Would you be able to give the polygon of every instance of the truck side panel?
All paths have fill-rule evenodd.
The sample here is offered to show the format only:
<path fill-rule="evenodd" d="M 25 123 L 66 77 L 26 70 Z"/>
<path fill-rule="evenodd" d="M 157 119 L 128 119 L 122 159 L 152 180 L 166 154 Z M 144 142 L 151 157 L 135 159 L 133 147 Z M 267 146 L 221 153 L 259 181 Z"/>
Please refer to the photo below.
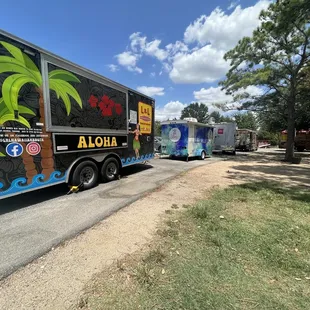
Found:
<path fill-rule="evenodd" d="M 201 126 L 193 124 L 193 134 L 194 138 L 192 143 L 189 147 L 190 151 L 191 149 L 190 156 L 200 156 L 203 150 L 206 154 L 206 155 L 210 156 L 212 155 L 213 143 L 213 129 L 214 128 L 210 127 Z"/>
<path fill-rule="evenodd" d="M 168 124 L 162 125 L 162 154 L 166 155 L 175 156 L 188 156 L 188 144 L 189 132 L 189 128 L 187 124 L 175 124 L 171 123 L 173 124 Z"/>
<path fill-rule="evenodd" d="M 204 126 L 201 126 L 194 124 L 173 123 L 173 122 L 169 124 L 164 124 L 161 126 L 162 132 L 162 154 L 167 155 L 177 156 L 181 156 L 185 157 L 190 156 L 194 157 L 196 156 L 200 156 L 202 151 L 205 151 L 206 155 L 212 156 L 213 138 L 213 128 Z"/>

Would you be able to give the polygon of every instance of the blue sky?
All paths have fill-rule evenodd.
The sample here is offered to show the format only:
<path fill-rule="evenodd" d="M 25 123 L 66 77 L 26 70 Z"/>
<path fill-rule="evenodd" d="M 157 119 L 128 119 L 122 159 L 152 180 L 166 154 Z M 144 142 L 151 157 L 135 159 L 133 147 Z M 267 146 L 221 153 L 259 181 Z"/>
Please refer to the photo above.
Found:
<path fill-rule="evenodd" d="M 229 66 L 222 58 L 223 54 L 235 45 L 243 35 L 249 35 L 258 24 L 258 15 L 262 8 L 267 8 L 268 0 L 255 1 L 251 0 L 219 0 L 215 1 L 197 0 L 186 1 L 168 0 L 146 1 L 138 0 L 124 1 L 76 0 L 57 0 L 45 2 L 36 0 L 29 1 L 17 0 L 13 4 L 9 1 L 1 2 L 1 11 L 0 28 L 80 65 L 134 89 L 138 89 L 156 98 L 157 119 L 178 116 L 182 108 L 193 101 L 200 101 L 210 105 L 211 101 L 223 102 L 231 99 L 223 94 L 217 86 L 217 82 L 224 77 Z M 258 89 L 252 88 L 251 91 L 255 93 Z"/>

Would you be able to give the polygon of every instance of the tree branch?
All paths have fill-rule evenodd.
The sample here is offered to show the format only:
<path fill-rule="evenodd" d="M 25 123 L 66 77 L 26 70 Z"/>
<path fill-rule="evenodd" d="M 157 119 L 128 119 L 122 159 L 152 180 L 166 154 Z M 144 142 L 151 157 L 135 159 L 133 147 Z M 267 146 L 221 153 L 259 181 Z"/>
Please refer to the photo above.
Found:
<path fill-rule="evenodd" d="M 297 28 L 296 29 L 302 33 L 306 39 L 307 40 L 308 40 L 308 36 L 303 30 L 299 28 L 299 25 L 298 27 L 294 21 L 293 25 Z"/>

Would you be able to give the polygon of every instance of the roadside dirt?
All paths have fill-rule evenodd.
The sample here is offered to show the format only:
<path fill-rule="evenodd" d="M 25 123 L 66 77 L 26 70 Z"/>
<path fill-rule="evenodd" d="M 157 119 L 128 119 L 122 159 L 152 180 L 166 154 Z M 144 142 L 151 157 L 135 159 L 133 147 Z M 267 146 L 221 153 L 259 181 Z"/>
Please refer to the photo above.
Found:
<path fill-rule="evenodd" d="M 121 259 L 124 255 L 133 253 L 141 248 L 151 240 L 161 216 L 167 209 L 176 208 L 182 209 L 182 205 L 191 204 L 200 199 L 205 197 L 212 188 L 225 187 L 243 182 L 268 180 L 282 182 L 284 186 L 302 186 L 309 189 L 310 183 L 310 171 L 308 162 L 298 165 L 290 165 L 275 161 L 275 156 L 263 154 L 254 155 L 231 157 L 226 161 L 217 162 L 197 168 L 177 177 L 159 189 L 113 215 L 82 234 L 58 247 L 0 282 L 0 309 L 12 310 L 31 309 L 67 309 L 76 305 L 86 283 L 97 273 L 116 260 Z"/>

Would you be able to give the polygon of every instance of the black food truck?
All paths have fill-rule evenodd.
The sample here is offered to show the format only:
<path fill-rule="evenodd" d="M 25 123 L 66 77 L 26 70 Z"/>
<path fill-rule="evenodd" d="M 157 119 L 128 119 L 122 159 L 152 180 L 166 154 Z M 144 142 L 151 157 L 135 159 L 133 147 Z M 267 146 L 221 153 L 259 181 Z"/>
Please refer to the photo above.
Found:
<path fill-rule="evenodd" d="M 117 178 L 122 167 L 147 161 L 154 157 L 154 115 L 155 103 L 153 99 L 52 54 L 0 30 L 0 199 L 41 188 L 65 182 L 72 186 L 78 186 L 84 189 L 93 188 L 100 180 L 109 181 Z"/>

